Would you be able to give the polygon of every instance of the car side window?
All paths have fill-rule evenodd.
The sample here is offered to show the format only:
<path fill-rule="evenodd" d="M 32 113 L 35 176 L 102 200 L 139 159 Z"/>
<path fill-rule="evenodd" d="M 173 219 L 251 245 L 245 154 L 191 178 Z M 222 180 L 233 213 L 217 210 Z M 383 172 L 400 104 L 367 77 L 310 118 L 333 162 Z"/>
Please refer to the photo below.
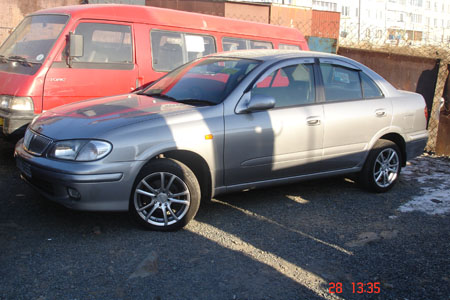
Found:
<path fill-rule="evenodd" d="M 92 63 L 108 63 L 133 64 L 131 26 L 123 25 L 100 23 L 90 23 L 80 23 L 75 30 L 75 34 L 82 35 L 84 43 L 84 52 L 82 57 L 73 58 L 75 62 Z"/>
<path fill-rule="evenodd" d="M 360 73 L 364 99 L 370 99 L 379 98 L 383 97 L 383 94 L 377 84 L 368 76 L 365 73 L 361 72 Z"/>
<path fill-rule="evenodd" d="M 252 94 L 261 94 L 271 96 L 275 99 L 276 102 L 275 107 L 286 107 L 314 103 L 315 99 L 315 91 L 313 67 L 313 64 L 298 64 L 281 68 L 264 77 L 260 78 L 251 91 Z"/>
<path fill-rule="evenodd" d="M 324 86 L 325 94 L 325 99 L 327 102 L 347 100 L 355 100 L 363 98 L 361 87 L 361 83 L 359 73 L 359 71 L 344 67 L 325 63 L 321 63 L 320 66 Z"/>
<path fill-rule="evenodd" d="M 188 33 L 157 30 L 152 30 L 150 34 L 151 38 L 152 64 L 155 71 L 170 71 L 185 63 L 206 55 L 211 54 L 216 52 L 215 42 L 212 36 L 192 34 Z"/>

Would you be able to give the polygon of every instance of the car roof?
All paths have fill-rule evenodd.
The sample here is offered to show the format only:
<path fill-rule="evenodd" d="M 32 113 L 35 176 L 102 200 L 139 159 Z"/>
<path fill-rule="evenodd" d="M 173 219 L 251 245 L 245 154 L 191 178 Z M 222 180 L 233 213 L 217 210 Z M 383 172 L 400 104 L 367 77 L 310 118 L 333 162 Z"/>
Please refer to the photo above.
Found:
<path fill-rule="evenodd" d="M 267 49 L 261 50 L 257 50 L 242 50 L 226 52 L 212 54 L 211 57 L 228 57 L 232 58 L 253 59 L 264 61 L 268 61 L 288 59 L 293 58 L 344 58 L 338 55 L 319 52 L 310 51 L 292 50 L 287 50 Z"/>

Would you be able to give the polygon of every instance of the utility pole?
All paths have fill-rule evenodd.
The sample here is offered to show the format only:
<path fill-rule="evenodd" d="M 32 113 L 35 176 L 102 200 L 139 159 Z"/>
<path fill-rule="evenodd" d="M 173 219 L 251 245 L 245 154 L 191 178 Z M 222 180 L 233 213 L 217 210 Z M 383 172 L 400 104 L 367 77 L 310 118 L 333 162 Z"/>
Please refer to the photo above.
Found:
<path fill-rule="evenodd" d="M 358 43 L 360 42 L 361 32 L 360 33 L 361 29 L 361 12 L 362 14 L 361 9 L 361 0 L 359 0 L 358 13 Z"/>

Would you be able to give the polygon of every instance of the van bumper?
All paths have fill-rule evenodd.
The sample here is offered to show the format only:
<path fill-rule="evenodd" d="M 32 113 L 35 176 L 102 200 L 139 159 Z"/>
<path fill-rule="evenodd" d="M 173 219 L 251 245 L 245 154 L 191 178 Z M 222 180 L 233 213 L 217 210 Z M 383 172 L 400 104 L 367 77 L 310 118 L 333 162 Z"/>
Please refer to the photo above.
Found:
<path fill-rule="evenodd" d="M 13 135 L 23 136 L 25 132 L 27 126 L 32 120 L 37 115 L 31 112 L 26 112 L 6 110 L 0 107 L 0 127 L 1 135 L 7 137 Z"/>

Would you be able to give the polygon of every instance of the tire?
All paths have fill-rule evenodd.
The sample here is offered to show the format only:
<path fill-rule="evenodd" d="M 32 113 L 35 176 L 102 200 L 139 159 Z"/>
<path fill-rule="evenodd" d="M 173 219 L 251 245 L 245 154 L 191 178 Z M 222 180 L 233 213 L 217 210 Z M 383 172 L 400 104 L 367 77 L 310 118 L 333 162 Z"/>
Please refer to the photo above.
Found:
<path fill-rule="evenodd" d="M 180 162 L 173 159 L 161 158 L 152 161 L 145 165 L 139 173 L 134 183 L 129 203 L 129 212 L 132 218 L 147 229 L 158 231 L 171 231 L 179 229 L 188 224 L 195 216 L 199 208 L 201 195 L 199 184 L 195 175 L 187 166 Z"/>
<path fill-rule="evenodd" d="M 374 147 L 370 151 L 360 176 L 360 182 L 368 190 L 379 193 L 385 192 L 389 190 L 397 183 L 401 170 L 401 162 L 402 160 L 401 153 L 397 145 L 391 141 L 381 139 L 375 143 Z"/>

